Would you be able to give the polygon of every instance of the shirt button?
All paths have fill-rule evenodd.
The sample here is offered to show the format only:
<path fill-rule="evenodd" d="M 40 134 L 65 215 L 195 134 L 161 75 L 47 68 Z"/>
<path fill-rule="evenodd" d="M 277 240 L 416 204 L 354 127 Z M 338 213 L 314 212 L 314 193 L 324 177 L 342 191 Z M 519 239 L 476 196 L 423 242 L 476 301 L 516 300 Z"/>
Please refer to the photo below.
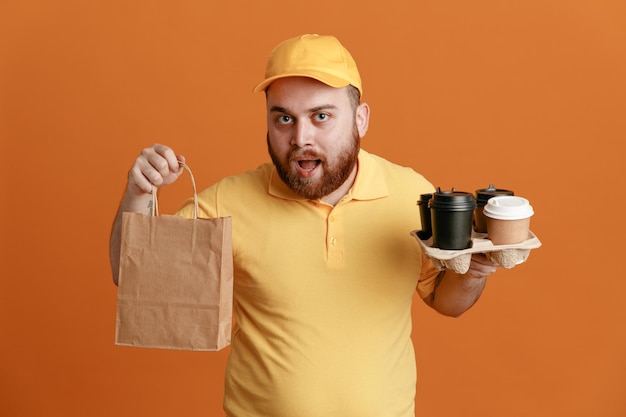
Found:
<path fill-rule="evenodd" d="M 335 237 L 331 237 L 330 240 L 331 245 L 335 245 L 336 243 L 336 239 Z"/>
<path fill-rule="evenodd" d="M 335 217 L 333 216 L 331 216 L 330 219 L 331 222 L 334 222 L 335 221 Z"/>

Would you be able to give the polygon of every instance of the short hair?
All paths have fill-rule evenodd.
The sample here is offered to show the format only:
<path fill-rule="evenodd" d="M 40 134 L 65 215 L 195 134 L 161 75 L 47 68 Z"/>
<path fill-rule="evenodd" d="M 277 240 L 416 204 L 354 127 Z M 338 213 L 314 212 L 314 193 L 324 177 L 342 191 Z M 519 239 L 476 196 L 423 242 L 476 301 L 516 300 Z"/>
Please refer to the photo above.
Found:
<path fill-rule="evenodd" d="M 355 87 L 351 85 L 347 85 L 347 91 L 351 106 L 355 112 L 360 103 L 360 91 Z"/>

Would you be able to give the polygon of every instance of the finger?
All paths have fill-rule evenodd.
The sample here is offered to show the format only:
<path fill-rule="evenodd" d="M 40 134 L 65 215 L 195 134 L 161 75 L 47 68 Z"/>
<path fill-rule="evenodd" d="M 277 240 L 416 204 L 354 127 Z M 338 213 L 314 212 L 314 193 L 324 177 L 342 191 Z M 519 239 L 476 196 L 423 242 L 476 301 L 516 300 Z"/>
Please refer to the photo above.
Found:
<path fill-rule="evenodd" d="M 177 156 L 171 148 L 165 145 L 159 144 L 155 144 L 151 147 L 157 155 L 164 159 L 167 164 L 167 169 L 172 173 L 180 173 L 180 167 L 179 160 L 181 156 L 179 155 Z M 160 170 L 160 172 L 166 168 L 160 164 L 163 162 L 159 159 L 155 159 L 155 163 L 159 164 L 156 168 Z M 183 161 L 184 163 L 184 156 Z"/>
<path fill-rule="evenodd" d="M 154 185 L 153 181 L 146 177 L 139 167 L 136 165 L 134 165 L 129 172 L 129 187 L 134 187 L 133 191 L 139 194 L 144 193 L 151 193 Z"/>
<path fill-rule="evenodd" d="M 165 176 L 170 173 L 170 169 L 168 159 L 168 149 L 160 149 L 157 145 L 151 146 L 153 147 L 143 149 L 137 159 L 135 164 L 150 180 L 157 179 L 151 171 L 155 171 L 161 176 Z"/>
<path fill-rule="evenodd" d="M 155 144 L 150 147 L 143 149 L 129 172 L 129 184 L 135 186 L 134 191 L 140 193 L 151 193 L 153 187 L 160 187 L 174 182 L 178 177 L 182 171 L 179 163 L 179 159 L 183 161 L 186 159 L 181 155 L 176 155 L 170 147 L 160 144 Z"/>
<path fill-rule="evenodd" d="M 164 156 L 159 153 L 156 146 L 151 147 L 143 149 L 135 161 L 129 173 L 129 185 L 135 185 L 138 190 L 146 193 L 151 192 L 153 186 L 160 187 L 164 181 L 164 177 L 170 174 L 168 163 Z"/>
<path fill-rule="evenodd" d="M 476 278 L 483 278 L 494 273 L 497 269 L 498 265 L 490 261 L 483 255 L 478 255 L 474 254 L 471 260 L 469 269 L 467 275 Z"/>
<path fill-rule="evenodd" d="M 498 265 L 487 258 L 485 254 L 481 253 L 474 253 L 476 254 L 472 254 L 472 258 L 471 259 L 477 263 L 488 266 L 495 266 L 497 267 Z"/>
<path fill-rule="evenodd" d="M 138 185 L 143 183 L 141 177 L 143 177 L 152 184 L 159 187 L 163 182 L 163 176 L 169 174 L 169 170 L 167 162 L 163 157 L 158 154 L 151 148 L 145 148 L 136 159 L 132 169 L 131 170 L 132 177 L 129 177 L 129 180 L 134 180 Z"/>

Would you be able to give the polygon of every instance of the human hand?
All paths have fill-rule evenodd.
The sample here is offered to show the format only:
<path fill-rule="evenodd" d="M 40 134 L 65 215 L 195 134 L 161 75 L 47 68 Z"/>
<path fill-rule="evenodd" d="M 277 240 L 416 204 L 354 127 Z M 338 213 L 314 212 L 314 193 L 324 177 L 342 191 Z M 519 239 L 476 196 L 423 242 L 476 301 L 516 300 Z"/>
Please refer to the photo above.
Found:
<path fill-rule="evenodd" d="M 185 162 L 185 158 L 181 155 L 176 155 L 172 149 L 165 145 L 159 144 L 155 144 L 150 147 L 143 149 L 140 154 L 136 159 L 128 175 L 128 186 L 127 193 L 131 193 L 137 196 L 145 194 L 152 193 L 153 187 L 160 187 L 175 182 L 182 172 L 179 162 Z"/>
<path fill-rule="evenodd" d="M 477 279 L 481 279 L 485 278 L 495 272 L 499 265 L 487 259 L 485 255 L 481 253 L 474 253 L 472 255 L 468 271 L 463 275 L 464 277 Z"/>

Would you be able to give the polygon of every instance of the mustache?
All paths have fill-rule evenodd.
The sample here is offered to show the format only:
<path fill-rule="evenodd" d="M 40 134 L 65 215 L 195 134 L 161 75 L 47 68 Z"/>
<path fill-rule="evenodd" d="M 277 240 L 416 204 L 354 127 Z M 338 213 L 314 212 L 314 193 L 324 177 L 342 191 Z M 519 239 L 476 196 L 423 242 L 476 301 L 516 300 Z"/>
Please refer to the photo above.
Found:
<path fill-rule="evenodd" d="M 289 152 L 288 158 L 290 161 L 303 159 L 318 160 L 323 160 L 323 157 L 317 153 L 309 149 L 297 149 Z"/>

